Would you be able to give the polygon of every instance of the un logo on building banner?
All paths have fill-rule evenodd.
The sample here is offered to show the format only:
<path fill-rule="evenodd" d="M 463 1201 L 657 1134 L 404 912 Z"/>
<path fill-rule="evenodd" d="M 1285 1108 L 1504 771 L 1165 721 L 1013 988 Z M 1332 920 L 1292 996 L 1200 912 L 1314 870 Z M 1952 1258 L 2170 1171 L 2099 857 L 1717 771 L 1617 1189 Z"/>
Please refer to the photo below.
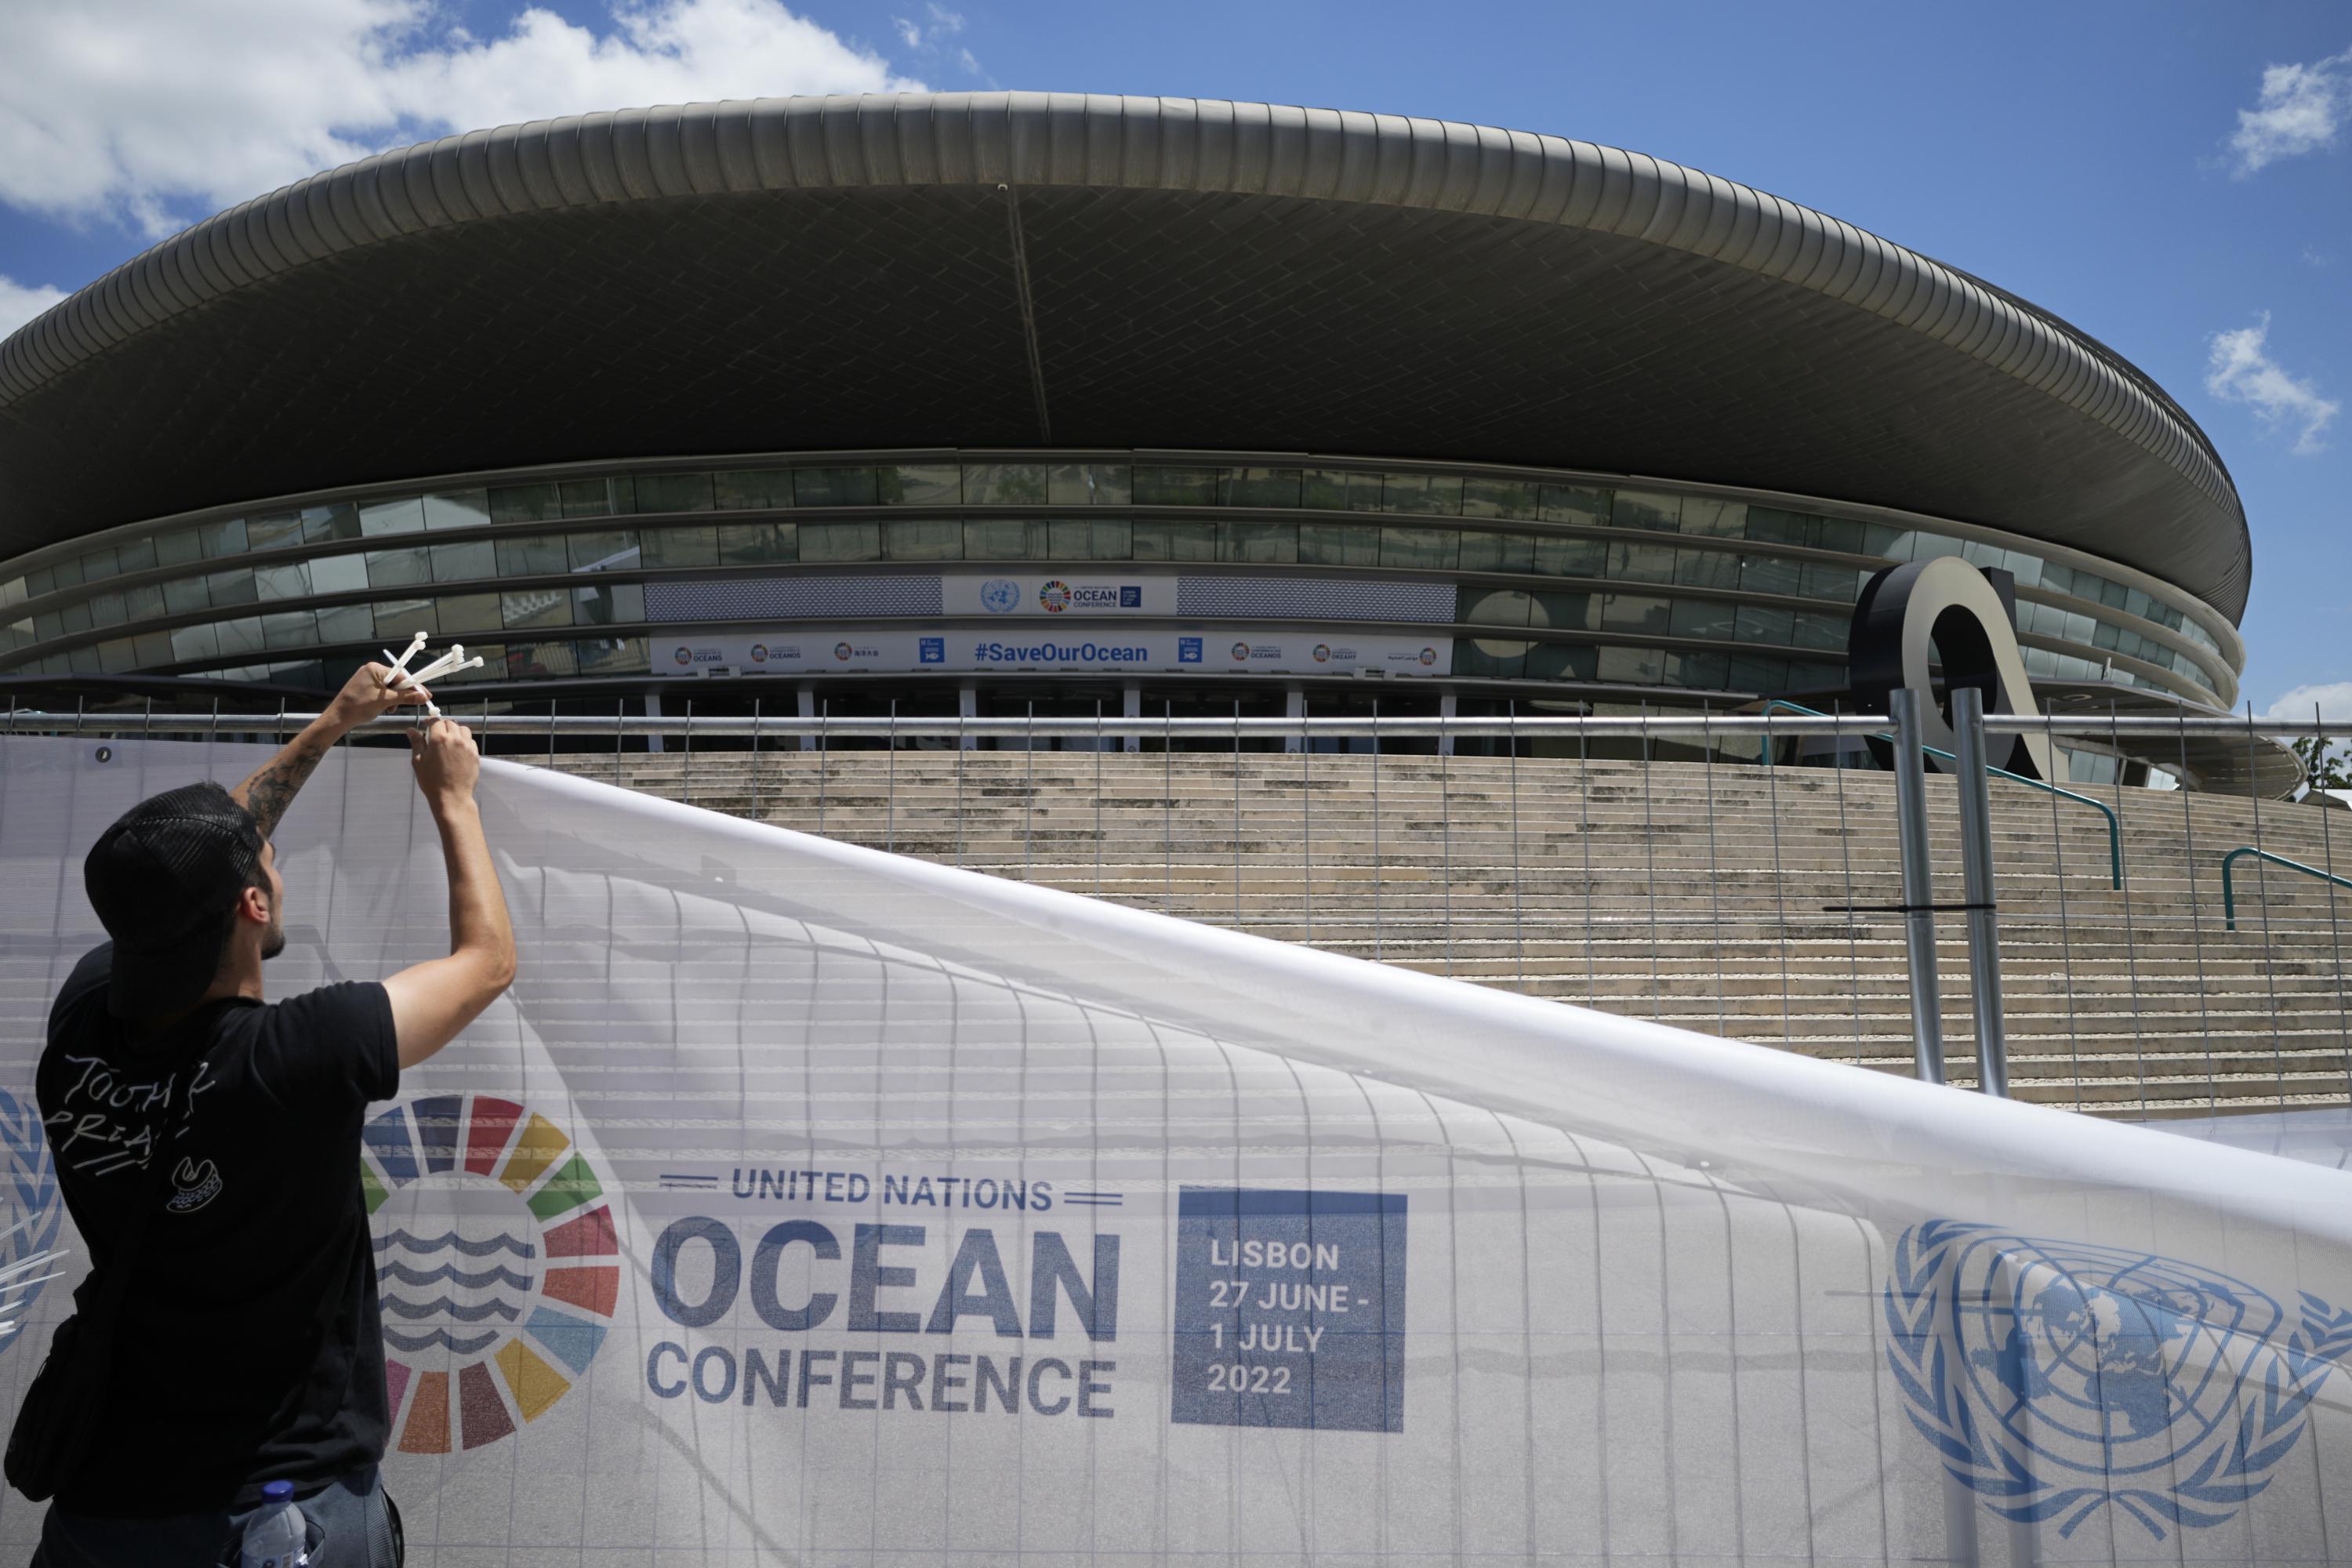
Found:
<path fill-rule="evenodd" d="M 19 1323 L 42 1290 L 42 1282 L 20 1283 L 16 1278 L 25 1267 L 37 1267 L 43 1274 L 55 1265 L 31 1266 L 28 1261 L 48 1252 L 56 1244 L 65 1214 L 53 1160 L 44 1138 L 37 1108 L 0 1089 L 0 1321 Z M 0 1352 L 5 1352 L 20 1337 L 12 1328 L 0 1328 Z"/>
<path fill-rule="evenodd" d="M 2352 1314 L 2304 1293 L 2294 1326 L 2277 1301 L 2251 1285 L 2196 1265 L 2113 1247 L 2020 1237 L 1980 1225 L 1930 1220 L 1899 1237 L 1882 1304 L 1891 1337 L 1887 1358 L 1915 1427 L 1936 1447 L 1949 1473 L 1976 1490 L 1996 1515 L 2023 1523 L 2055 1521 L 2063 1537 L 2110 1505 L 2163 1540 L 2168 1529 L 2218 1526 L 2266 1488 L 2305 1429 L 2310 1405 L 2335 1367 L 2352 1356 Z"/>

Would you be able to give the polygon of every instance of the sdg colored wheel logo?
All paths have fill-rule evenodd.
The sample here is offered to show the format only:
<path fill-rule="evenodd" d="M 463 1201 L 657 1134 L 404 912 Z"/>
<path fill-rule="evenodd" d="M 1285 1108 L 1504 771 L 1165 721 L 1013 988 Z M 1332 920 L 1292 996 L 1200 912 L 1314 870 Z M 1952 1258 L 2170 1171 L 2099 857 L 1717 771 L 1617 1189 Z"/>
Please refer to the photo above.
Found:
<path fill-rule="evenodd" d="M 587 1370 L 606 1334 L 619 1289 L 618 1240 L 610 1206 L 589 1161 L 552 1122 L 519 1103 L 485 1095 L 432 1097 L 394 1106 L 366 1123 L 361 1176 L 373 1226 L 387 1362 L 387 1391 L 398 1450 L 436 1454 L 484 1447 L 541 1416 Z"/>

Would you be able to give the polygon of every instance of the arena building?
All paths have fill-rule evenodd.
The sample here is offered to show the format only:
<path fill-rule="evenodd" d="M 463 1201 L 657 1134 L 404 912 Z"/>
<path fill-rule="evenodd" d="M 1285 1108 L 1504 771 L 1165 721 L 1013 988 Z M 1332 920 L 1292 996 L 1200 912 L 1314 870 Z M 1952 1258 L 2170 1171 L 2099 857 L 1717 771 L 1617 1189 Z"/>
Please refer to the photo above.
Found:
<path fill-rule="evenodd" d="M 325 173 L 212 217 L 89 286 L 0 344 L 0 675 L 23 700 L 299 696 L 421 628 L 487 657 L 468 700 L 936 714 L 1484 711 L 1839 700 L 1852 605 L 1886 564 L 1950 554 L 2014 575 L 2017 634 L 2044 707 L 2211 714 L 2236 701 L 2252 551 L 2238 494 L 2207 437 L 2148 376 L 2068 323 L 1963 272 L 1779 197 L 1634 153 L 1463 124 L 1218 101 L 1000 93 L 760 100 L 591 115 L 454 136 Z M 2072 776 L 2243 786 L 2243 747 L 2071 749 Z"/>

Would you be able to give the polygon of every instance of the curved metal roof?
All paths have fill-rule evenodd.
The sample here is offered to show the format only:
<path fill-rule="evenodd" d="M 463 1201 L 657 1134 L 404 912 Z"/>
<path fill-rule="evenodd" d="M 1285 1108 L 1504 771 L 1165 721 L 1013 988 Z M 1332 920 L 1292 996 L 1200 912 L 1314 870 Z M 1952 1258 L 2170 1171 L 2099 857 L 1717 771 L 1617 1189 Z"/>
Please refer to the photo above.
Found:
<path fill-rule="evenodd" d="M 1227 447 L 1518 462 L 1778 489 L 2006 527 L 2136 565 L 2239 616 L 2252 554 L 2235 489 L 2204 435 L 2139 372 L 2064 322 L 1918 254 L 1783 199 L 1636 153 L 1460 123 L 1211 100 L 994 93 L 769 100 L 594 114 L 460 135 L 347 164 L 221 214 L 126 263 L 0 343 L 0 555 L 137 518 L 331 486 L 549 460 L 875 446 Z"/>

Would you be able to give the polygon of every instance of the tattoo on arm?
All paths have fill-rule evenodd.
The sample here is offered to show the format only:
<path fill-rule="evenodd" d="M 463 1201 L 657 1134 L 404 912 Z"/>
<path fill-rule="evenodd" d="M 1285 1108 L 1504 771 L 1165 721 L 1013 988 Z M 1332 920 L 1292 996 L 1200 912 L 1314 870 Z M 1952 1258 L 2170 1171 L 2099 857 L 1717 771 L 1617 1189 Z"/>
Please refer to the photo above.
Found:
<path fill-rule="evenodd" d="M 315 740 L 306 735 L 287 745 L 278 755 L 245 781 L 231 794 L 253 815 L 264 840 L 271 837 L 291 802 L 329 750 L 331 743 Z"/>

